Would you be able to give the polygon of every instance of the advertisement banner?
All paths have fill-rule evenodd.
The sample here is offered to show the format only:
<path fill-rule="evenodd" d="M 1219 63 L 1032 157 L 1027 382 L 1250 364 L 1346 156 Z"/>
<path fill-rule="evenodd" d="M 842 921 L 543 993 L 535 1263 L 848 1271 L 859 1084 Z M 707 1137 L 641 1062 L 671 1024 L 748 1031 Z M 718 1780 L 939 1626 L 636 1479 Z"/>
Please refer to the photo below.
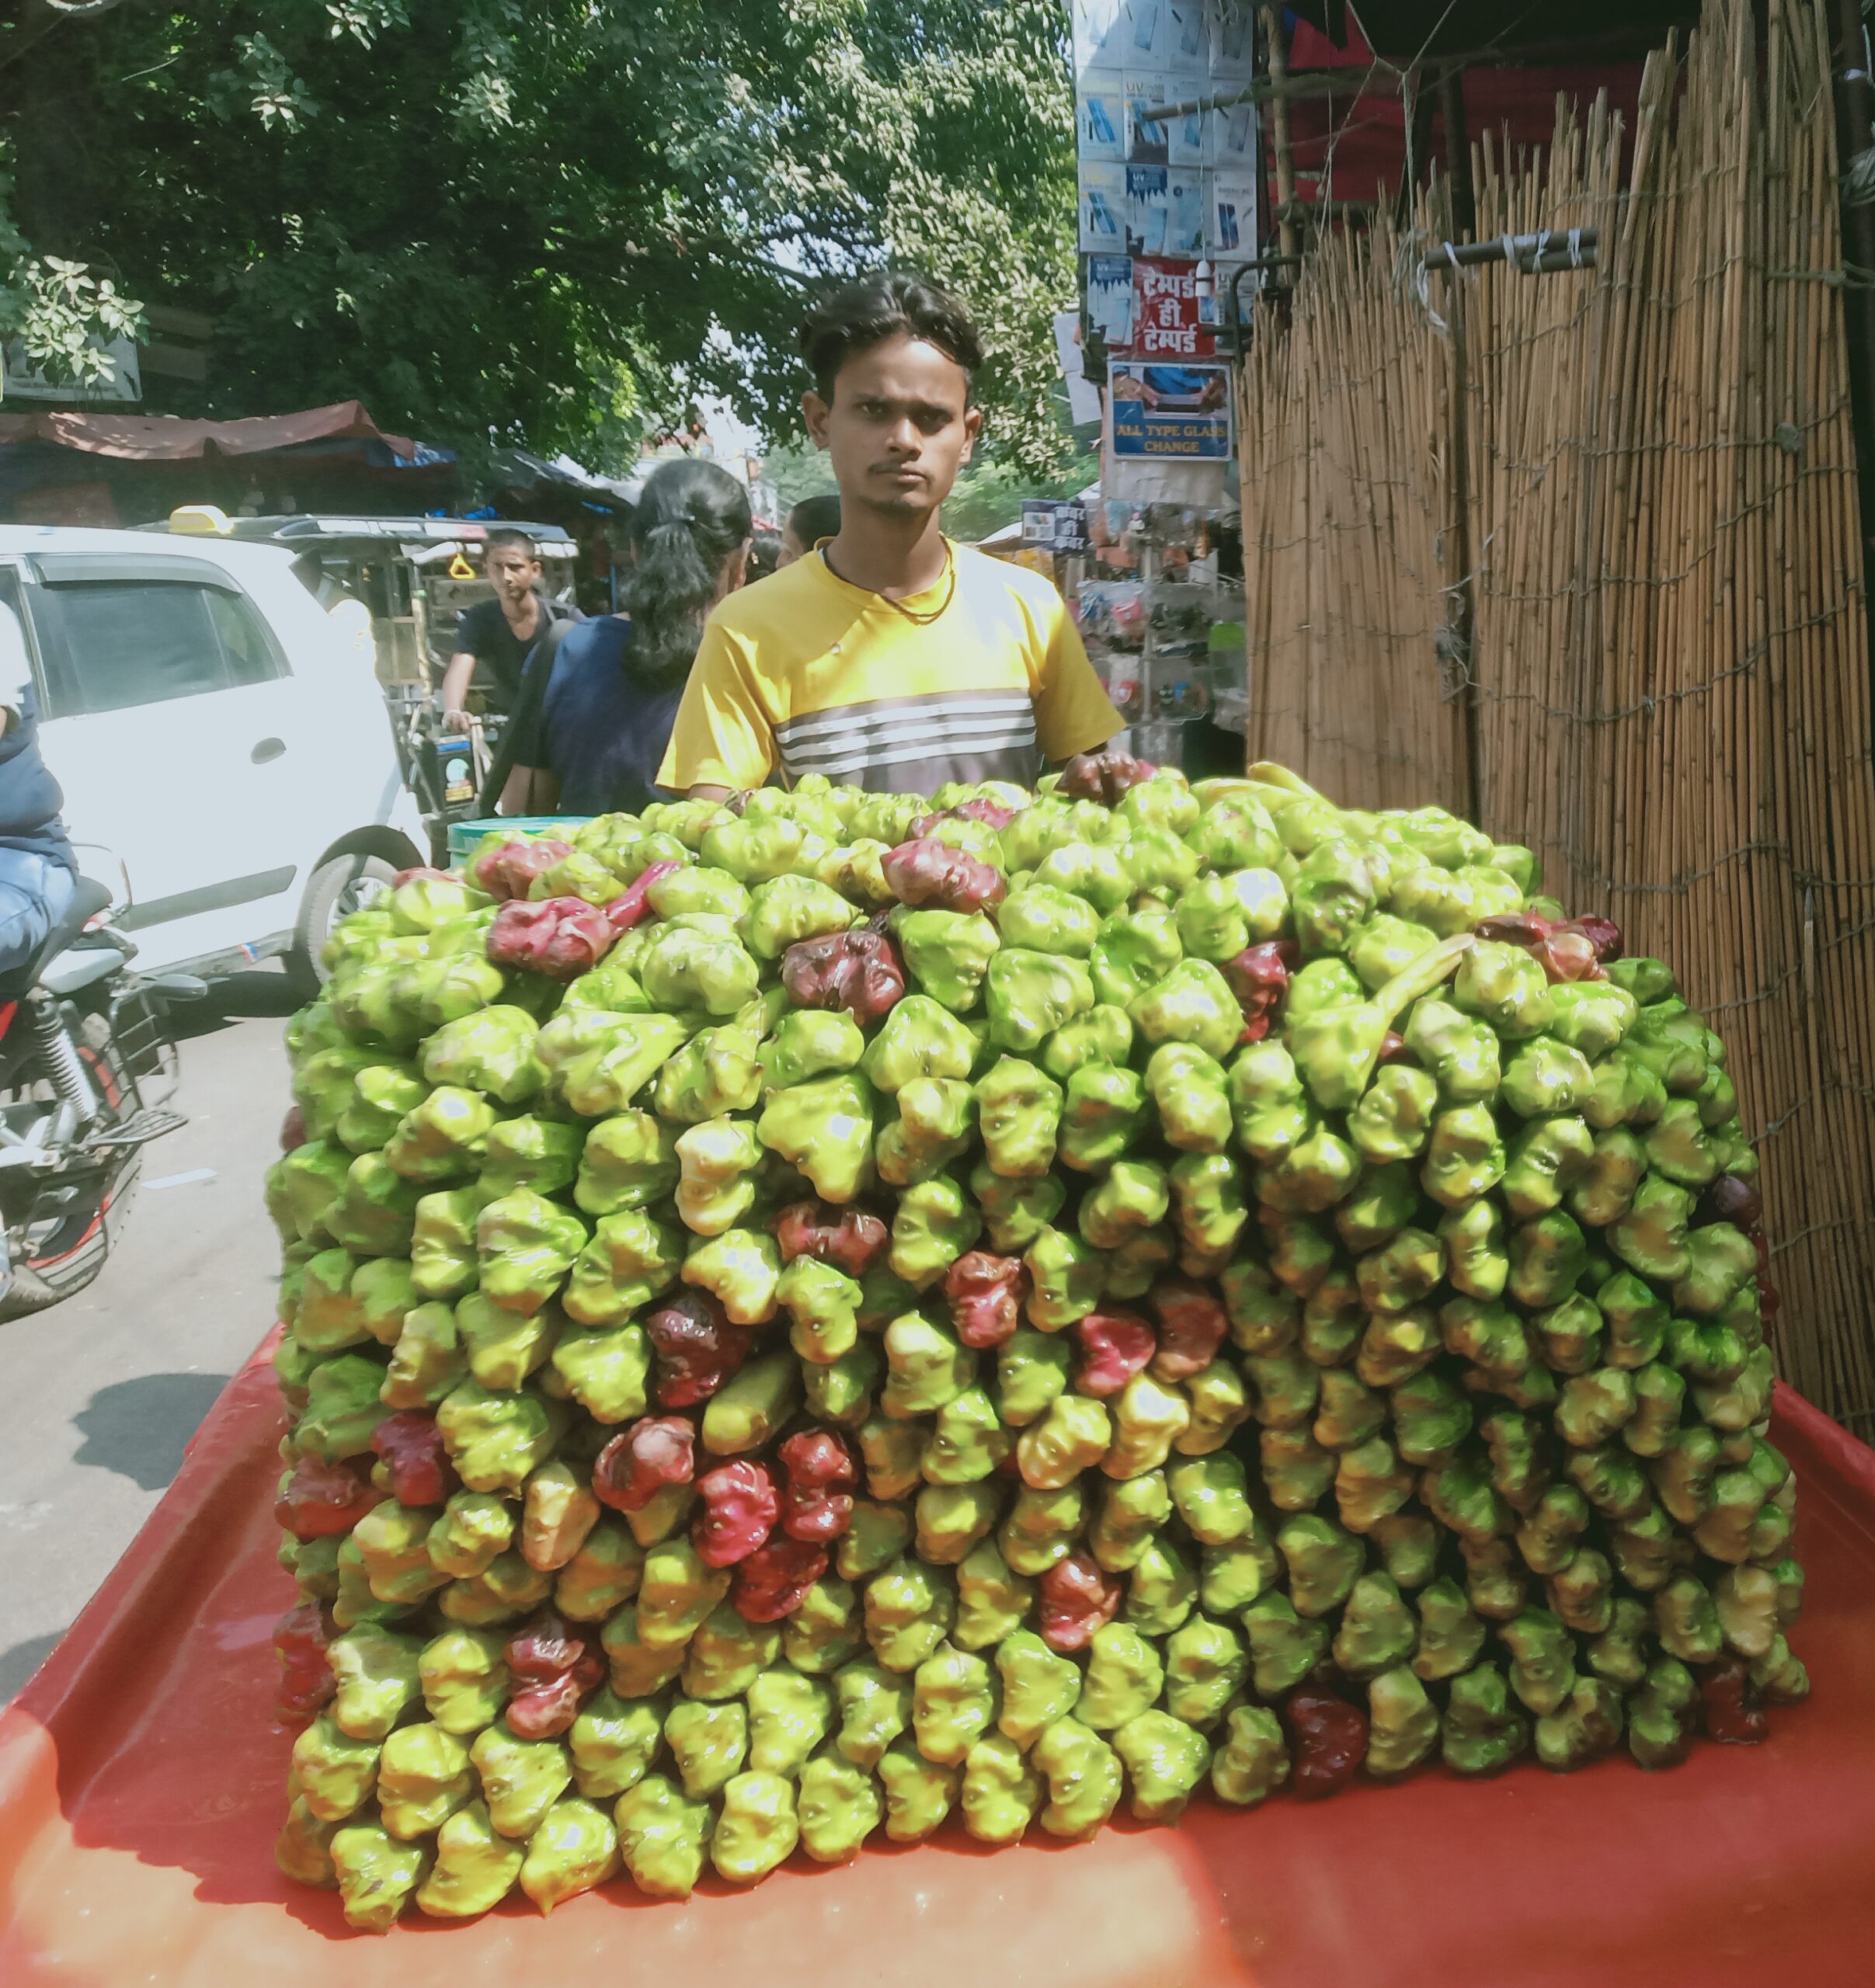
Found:
<path fill-rule="evenodd" d="M 1123 0 L 1071 0 L 1073 37 L 1073 60 L 1077 78 L 1094 72 L 1117 75 L 1125 68 L 1131 25 Z"/>
<path fill-rule="evenodd" d="M 1214 260 L 1249 261 L 1256 253 L 1256 186 L 1253 177 L 1219 171 L 1212 176 L 1212 196 L 1207 217 L 1208 252 Z"/>
<path fill-rule="evenodd" d="M 1140 358 L 1178 360 L 1212 358 L 1216 350 L 1215 297 L 1200 296 L 1195 265 L 1186 262 L 1141 257 L 1131 262 L 1135 299 L 1131 352 Z"/>
<path fill-rule="evenodd" d="M 1077 113 L 1081 356 L 1089 375 L 1108 388 L 1105 467 L 1111 495 L 1205 507 L 1219 502 L 1232 450 L 1230 387 L 1222 334 L 1233 278 L 1258 258 L 1256 194 L 1262 156 L 1255 103 L 1230 100 L 1254 80 L 1257 66 L 1257 0 L 1068 0 Z M 1247 274 L 1237 294 L 1246 308 L 1256 286 Z M 1199 297 L 1199 264 L 1206 262 L 1209 298 Z"/>
<path fill-rule="evenodd" d="M 1130 165 L 1164 166 L 1169 162 L 1171 135 L 1167 121 L 1146 116 L 1147 110 L 1167 105 L 1175 99 L 1177 92 L 1168 77 L 1131 73 L 1126 78 L 1125 89 L 1126 119 L 1126 162 Z"/>
<path fill-rule="evenodd" d="M 1123 254 L 1126 248 L 1129 211 L 1127 169 L 1116 163 L 1083 162 L 1079 168 L 1079 245 L 1083 254 L 1099 256 L 1104 251 Z"/>
<path fill-rule="evenodd" d="M 1167 253 L 1171 215 L 1168 168 L 1163 166 L 1129 165 L 1124 168 L 1125 195 L 1125 251 L 1129 255 L 1162 255 Z"/>
<path fill-rule="evenodd" d="M 1205 175 L 1195 169 L 1172 167 L 1167 172 L 1167 227 L 1164 252 L 1171 257 L 1196 259 L 1204 255 L 1206 228 Z"/>
<path fill-rule="evenodd" d="M 1099 298 L 1084 291 L 1084 323 L 1113 350 L 1174 357 L 1207 356 L 1214 346 L 1194 345 L 1171 323 L 1164 339 L 1142 346 L 1124 320 L 1140 307 L 1118 302 L 1116 259 L 1239 263 L 1256 257 L 1254 191 L 1260 157 L 1255 106 L 1249 102 L 1205 108 L 1203 100 L 1248 82 L 1254 43 L 1252 0 L 1070 0 L 1076 74 L 1080 207 L 1078 239 L 1085 277 L 1105 293 Z M 1178 116 L 1146 114 L 1184 106 Z"/>
<path fill-rule="evenodd" d="M 1062 554 L 1080 553 L 1090 549 L 1087 511 L 1080 502 L 1072 500 L 1024 499 L 1021 514 L 1023 543 Z"/>
<path fill-rule="evenodd" d="M 1056 314 L 1054 325 L 1057 354 L 1068 399 L 1070 423 L 1077 429 L 1098 429 L 1102 419 L 1102 406 L 1098 387 L 1087 375 L 1087 355 L 1083 346 L 1080 318 L 1078 312 L 1070 311 Z"/>
<path fill-rule="evenodd" d="M 1084 78 L 1077 99 L 1078 156 L 1084 163 L 1122 163 L 1124 158 L 1127 111 L 1119 79 L 1091 75 Z"/>
<path fill-rule="evenodd" d="M 1091 337 L 1114 353 L 1127 353 L 1133 350 L 1139 308 L 1132 259 L 1122 255 L 1095 255 L 1086 258 L 1083 276 L 1087 324 Z"/>
<path fill-rule="evenodd" d="M 1233 454 L 1230 369 L 1226 364 L 1163 364 L 1143 360 L 1115 360 L 1108 369 L 1115 457 L 1226 462 Z"/>

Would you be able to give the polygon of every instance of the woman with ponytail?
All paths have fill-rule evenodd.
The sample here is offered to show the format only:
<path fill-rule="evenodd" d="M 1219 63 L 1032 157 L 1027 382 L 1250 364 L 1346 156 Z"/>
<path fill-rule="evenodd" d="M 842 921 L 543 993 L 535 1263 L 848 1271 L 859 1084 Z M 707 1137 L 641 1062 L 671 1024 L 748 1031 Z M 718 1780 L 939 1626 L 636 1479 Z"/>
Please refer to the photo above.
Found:
<path fill-rule="evenodd" d="M 516 712 L 517 749 L 501 802 L 504 813 L 636 812 L 658 796 L 656 780 L 710 609 L 743 582 L 752 530 L 749 495 L 736 478 L 711 461 L 683 460 L 663 462 L 647 478 L 630 530 L 635 561 L 620 612 L 565 628 L 552 653 L 537 652 L 530 669 L 544 672 L 544 683 L 524 686 Z"/>

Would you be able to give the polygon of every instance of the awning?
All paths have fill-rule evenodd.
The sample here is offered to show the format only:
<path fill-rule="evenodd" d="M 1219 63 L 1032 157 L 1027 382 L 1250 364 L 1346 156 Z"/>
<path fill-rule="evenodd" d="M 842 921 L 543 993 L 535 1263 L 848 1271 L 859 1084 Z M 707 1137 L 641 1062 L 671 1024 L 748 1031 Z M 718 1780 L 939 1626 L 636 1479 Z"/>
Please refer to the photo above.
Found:
<path fill-rule="evenodd" d="M 642 475 L 630 479 L 607 478 L 590 471 L 564 454 L 549 461 L 519 448 L 501 450 L 492 460 L 493 482 L 505 490 L 524 492 L 544 486 L 562 488 L 605 505 L 635 506 L 642 487 Z"/>
<path fill-rule="evenodd" d="M 40 443 L 124 461 L 165 461 L 263 454 L 313 444 L 353 441 L 379 445 L 393 467 L 425 467 L 453 462 L 454 453 L 381 431 L 359 401 L 353 400 L 287 415 L 221 421 L 124 415 L 91 411 L 0 415 L 0 445 Z"/>

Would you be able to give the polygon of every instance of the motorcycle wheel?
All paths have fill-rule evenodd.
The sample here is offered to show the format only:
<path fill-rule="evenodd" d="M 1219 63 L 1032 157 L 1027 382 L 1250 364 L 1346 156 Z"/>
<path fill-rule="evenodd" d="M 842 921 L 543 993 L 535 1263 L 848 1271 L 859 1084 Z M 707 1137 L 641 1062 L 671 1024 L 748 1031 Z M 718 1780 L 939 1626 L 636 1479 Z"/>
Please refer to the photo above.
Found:
<path fill-rule="evenodd" d="M 29 1234 L 27 1256 L 15 1265 L 11 1288 L 0 1305 L 0 1322 L 40 1312 L 85 1288 L 98 1277 L 120 1232 L 141 1175 L 141 1148 L 132 1148 L 117 1166 L 79 1191 L 71 1204 L 35 1225 Z M 136 1110 L 136 1090 L 104 1017 L 93 1014 L 82 1017 L 75 1044 L 112 1122 L 120 1122 Z M 50 1095 L 49 1085 L 33 1088 Z"/>

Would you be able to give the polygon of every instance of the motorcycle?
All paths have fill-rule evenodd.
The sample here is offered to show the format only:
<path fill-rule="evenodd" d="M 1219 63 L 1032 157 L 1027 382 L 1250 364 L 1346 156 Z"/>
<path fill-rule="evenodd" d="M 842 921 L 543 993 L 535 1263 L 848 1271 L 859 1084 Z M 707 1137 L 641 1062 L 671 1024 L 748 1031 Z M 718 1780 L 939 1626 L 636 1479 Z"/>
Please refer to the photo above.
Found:
<path fill-rule="evenodd" d="M 0 1322 L 42 1310 L 83 1289 L 99 1276 L 127 1218 L 145 1145 L 187 1122 L 166 1103 L 176 1089 L 178 1058 L 165 1025 L 166 1002 L 205 995 L 206 983 L 180 973 L 140 977 L 130 969 L 136 946 L 108 920 L 113 895 L 105 886 L 81 875 L 67 910 L 30 958 L 0 978 Z"/>

